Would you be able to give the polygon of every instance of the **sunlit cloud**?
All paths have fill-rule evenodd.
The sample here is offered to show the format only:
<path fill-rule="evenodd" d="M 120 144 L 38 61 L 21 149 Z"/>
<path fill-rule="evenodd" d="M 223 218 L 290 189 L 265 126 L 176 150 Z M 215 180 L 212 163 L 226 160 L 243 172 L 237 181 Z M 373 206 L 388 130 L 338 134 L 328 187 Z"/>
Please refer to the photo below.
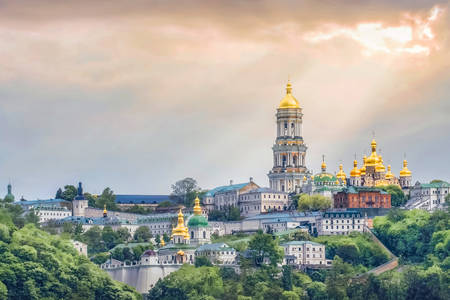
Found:
<path fill-rule="evenodd" d="M 362 53 L 365 55 L 371 55 L 376 53 L 397 54 L 405 53 L 417 55 L 423 55 L 428 56 L 433 49 L 438 49 L 434 42 L 435 36 L 432 27 L 433 23 L 437 21 L 442 14 L 444 10 L 435 5 L 429 12 L 428 16 L 425 18 L 418 16 L 405 15 L 400 21 L 400 26 L 388 26 L 381 22 L 360 23 L 352 27 L 347 27 L 336 24 L 329 24 L 323 25 L 321 30 L 309 32 L 305 33 L 303 37 L 307 42 L 314 43 L 319 43 L 341 37 L 350 39 L 359 43 L 363 48 Z"/>

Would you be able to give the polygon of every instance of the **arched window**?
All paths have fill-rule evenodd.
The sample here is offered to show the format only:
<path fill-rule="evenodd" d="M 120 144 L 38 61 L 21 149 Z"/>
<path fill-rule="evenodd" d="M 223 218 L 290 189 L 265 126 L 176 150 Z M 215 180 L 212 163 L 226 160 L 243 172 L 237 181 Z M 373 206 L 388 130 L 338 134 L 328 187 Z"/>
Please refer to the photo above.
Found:
<path fill-rule="evenodd" d="M 191 231 L 191 239 L 195 238 L 194 237 L 194 231 Z"/>
<path fill-rule="evenodd" d="M 206 231 L 203 231 L 203 238 L 206 239 Z"/>

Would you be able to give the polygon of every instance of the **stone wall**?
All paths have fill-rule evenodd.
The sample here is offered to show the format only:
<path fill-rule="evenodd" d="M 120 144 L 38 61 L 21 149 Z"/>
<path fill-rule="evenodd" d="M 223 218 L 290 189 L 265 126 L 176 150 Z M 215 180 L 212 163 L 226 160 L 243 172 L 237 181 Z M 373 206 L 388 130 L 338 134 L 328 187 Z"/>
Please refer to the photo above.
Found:
<path fill-rule="evenodd" d="M 183 265 L 179 264 L 173 264 L 169 265 L 146 265 L 124 266 L 116 268 L 112 268 L 110 269 L 106 268 L 102 269 L 107 272 L 112 279 L 122 282 L 134 287 L 138 292 L 143 294 L 148 292 L 156 283 L 160 278 L 164 278 L 171 273 L 179 269 Z"/>

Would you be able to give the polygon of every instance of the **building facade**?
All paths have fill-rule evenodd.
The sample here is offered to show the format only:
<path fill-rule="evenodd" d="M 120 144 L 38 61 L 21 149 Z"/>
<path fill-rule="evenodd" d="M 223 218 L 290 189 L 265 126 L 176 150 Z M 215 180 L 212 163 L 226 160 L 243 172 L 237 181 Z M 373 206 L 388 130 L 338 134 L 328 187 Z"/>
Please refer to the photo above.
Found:
<path fill-rule="evenodd" d="M 366 217 L 363 216 L 361 212 L 353 211 L 329 211 L 322 214 L 322 218 L 318 220 L 319 235 L 346 235 L 352 232 L 364 232 L 364 226 L 368 226 L 368 221 Z"/>
<path fill-rule="evenodd" d="M 235 249 L 231 247 L 224 243 L 214 243 L 212 244 L 205 244 L 196 249 L 195 254 L 195 258 L 202 257 L 206 257 L 212 264 L 221 265 L 231 265 L 236 263 L 237 253 Z"/>
<path fill-rule="evenodd" d="M 220 186 L 210 190 L 206 193 L 203 199 L 203 204 L 207 211 L 209 212 L 213 210 L 221 210 L 227 207 L 239 207 L 239 195 L 258 188 L 260 187 L 257 184 L 253 182 L 253 178 L 250 178 L 250 181 L 246 183 L 234 184 L 231 180 L 229 185 L 224 186 Z"/>
<path fill-rule="evenodd" d="M 422 209 L 426 210 L 431 211 L 444 208 L 445 200 L 446 196 L 448 196 L 450 192 L 450 184 L 444 181 L 438 181 L 436 182 L 427 183 L 423 183 L 417 182 L 410 190 L 410 200 L 406 203 L 405 208 L 410 209 Z"/>
<path fill-rule="evenodd" d="M 303 177 L 308 174 L 305 162 L 307 148 L 302 136 L 302 122 L 303 113 L 298 101 L 292 94 L 292 87 L 289 81 L 286 88 L 286 95 L 281 101 L 277 110 L 276 117 L 277 121 L 277 136 L 274 144 L 272 148 L 273 152 L 273 167 L 268 175 L 271 189 L 283 192 L 298 192 L 301 188 Z"/>
<path fill-rule="evenodd" d="M 274 190 L 267 188 L 258 188 L 249 191 L 245 193 L 239 195 L 239 204 L 241 215 L 247 217 L 256 215 L 261 213 L 265 213 L 275 211 L 280 211 L 287 210 L 289 203 L 289 197 L 287 193 Z"/>
<path fill-rule="evenodd" d="M 310 241 L 291 241 L 281 245 L 284 250 L 284 264 L 295 265 L 327 265 L 327 261 L 325 257 L 325 245 L 317 243 Z"/>
<path fill-rule="evenodd" d="M 334 208 L 391 208 L 391 195 L 388 193 L 380 189 L 367 187 L 359 187 L 349 186 L 348 188 L 344 188 L 342 191 L 338 192 L 334 195 Z"/>

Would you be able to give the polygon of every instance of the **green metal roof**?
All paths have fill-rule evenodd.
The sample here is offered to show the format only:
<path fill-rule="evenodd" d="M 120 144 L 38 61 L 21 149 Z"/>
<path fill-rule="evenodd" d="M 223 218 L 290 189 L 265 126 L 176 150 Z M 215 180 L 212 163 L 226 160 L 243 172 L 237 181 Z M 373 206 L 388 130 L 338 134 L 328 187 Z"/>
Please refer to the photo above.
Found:
<path fill-rule="evenodd" d="M 188 227 L 205 227 L 209 225 L 208 222 L 205 217 L 200 215 L 200 216 L 195 215 L 191 217 L 188 222 Z"/>
<path fill-rule="evenodd" d="M 204 195 L 207 197 L 213 197 L 215 194 L 220 192 L 221 193 L 236 190 L 238 190 L 244 187 L 250 183 L 251 182 L 245 182 L 247 183 L 234 184 L 232 185 L 220 186 L 210 190 Z"/>

